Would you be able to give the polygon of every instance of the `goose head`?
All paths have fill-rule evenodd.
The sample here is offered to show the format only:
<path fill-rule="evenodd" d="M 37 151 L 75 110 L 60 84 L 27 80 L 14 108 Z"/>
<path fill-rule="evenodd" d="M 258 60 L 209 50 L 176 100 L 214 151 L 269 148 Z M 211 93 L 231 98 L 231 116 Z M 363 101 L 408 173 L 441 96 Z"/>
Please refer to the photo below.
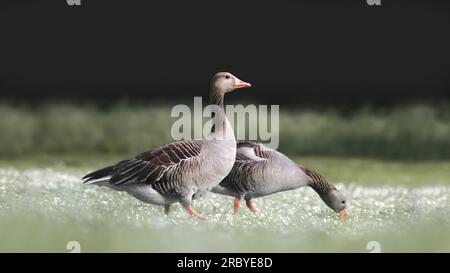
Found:
<path fill-rule="evenodd" d="M 240 88 L 246 88 L 251 87 L 251 84 L 243 81 L 238 78 L 232 74 L 228 72 L 220 72 L 216 74 L 212 77 L 211 84 L 211 90 L 214 90 L 215 92 L 219 92 L 223 95 L 224 94 Z"/>
<path fill-rule="evenodd" d="M 337 189 L 333 189 L 325 194 L 321 195 L 322 200 L 326 203 L 325 204 L 337 213 L 338 213 L 341 219 L 345 219 L 347 217 L 346 204 L 346 199 L 342 192 L 341 192 Z"/>

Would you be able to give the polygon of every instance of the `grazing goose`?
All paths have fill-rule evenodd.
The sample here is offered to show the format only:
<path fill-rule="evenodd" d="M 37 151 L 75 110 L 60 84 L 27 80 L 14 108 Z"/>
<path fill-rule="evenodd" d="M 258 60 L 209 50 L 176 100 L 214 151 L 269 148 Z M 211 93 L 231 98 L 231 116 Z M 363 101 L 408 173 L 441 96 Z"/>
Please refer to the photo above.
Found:
<path fill-rule="evenodd" d="M 231 171 L 223 181 L 211 191 L 217 193 L 235 197 L 234 204 L 234 213 L 239 212 L 241 200 L 245 198 L 247 207 L 256 214 L 256 210 L 252 202 L 252 198 L 260 197 L 279 192 L 295 189 L 300 187 L 309 186 L 316 191 L 325 204 L 337 213 L 343 218 L 347 216 L 345 196 L 331 184 L 321 175 L 309 169 L 298 165 L 283 154 L 275 150 L 269 148 L 261 144 L 250 142 L 237 142 L 237 148 L 236 161 Z"/>
<path fill-rule="evenodd" d="M 224 95 L 236 89 L 250 87 L 250 84 L 242 81 L 230 73 L 221 72 L 214 75 L 211 81 L 210 100 L 211 104 L 217 105 L 214 120 L 214 128 L 205 139 L 195 140 L 184 140 L 168 144 L 141 154 L 132 159 L 121 161 L 114 165 L 90 173 L 83 177 L 84 183 L 89 182 L 97 185 L 109 187 L 116 190 L 123 191 L 146 203 L 163 206 L 166 214 L 169 212 L 171 204 L 178 202 L 184 207 L 189 214 L 200 219 L 206 219 L 191 207 L 192 199 L 197 198 L 217 185 L 223 180 L 232 168 L 235 160 L 236 152 L 236 143 L 233 130 L 226 117 L 223 105 Z"/>

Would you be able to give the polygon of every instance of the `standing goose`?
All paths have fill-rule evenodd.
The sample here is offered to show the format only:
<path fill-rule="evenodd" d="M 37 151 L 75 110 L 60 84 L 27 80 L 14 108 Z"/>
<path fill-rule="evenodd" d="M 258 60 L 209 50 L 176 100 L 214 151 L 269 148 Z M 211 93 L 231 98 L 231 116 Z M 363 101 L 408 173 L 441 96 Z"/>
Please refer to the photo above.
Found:
<path fill-rule="evenodd" d="M 171 143 L 141 154 L 132 159 L 120 161 L 115 165 L 103 168 L 83 176 L 84 183 L 89 182 L 97 185 L 109 187 L 116 190 L 123 191 L 146 203 L 163 206 L 166 214 L 169 212 L 171 204 L 178 202 L 184 207 L 189 214 L 200 219 L 206 219 L 191 207 L 192 199 L 200 196 L 220 183 L 232 169 L 236 154 L 236 143 L 233 130 L 225 115 L 223 101 L 225 94 L 239 88 L 251 87 L 250 84 L 242 81 L 230 73 L 221 72 L 214 75 L 211 81 L 210 98 L 211 104 L 216 105 L 213 130 L 205 139 L 195 140 L 185 140 Z"/>
<path fill-rule="evenodd" d="M 240 208 L 241 199 L 246 199 L 246 205 L 252 212 L 256 213 L 256 209 L 252 202 L 252 198 L 264 196 L 283 191 L 295 189 L 300 187 L 309 186 L 316 191 L 325 204 L 337 213 L 344 219 L 347 215 L 345 198 L 342 193 L 331 184 L 321 175 L 309 169 L 298 165 L 283 154 L 275 150 L 269 148 L 261 144 L 250 142 L 237 142 L 237 148 L 236 161 L 231 171 L 223 181 L 211 191 L 217 193 L 235 197 L 234 204 L 234 212 L 237 213 Z"/>

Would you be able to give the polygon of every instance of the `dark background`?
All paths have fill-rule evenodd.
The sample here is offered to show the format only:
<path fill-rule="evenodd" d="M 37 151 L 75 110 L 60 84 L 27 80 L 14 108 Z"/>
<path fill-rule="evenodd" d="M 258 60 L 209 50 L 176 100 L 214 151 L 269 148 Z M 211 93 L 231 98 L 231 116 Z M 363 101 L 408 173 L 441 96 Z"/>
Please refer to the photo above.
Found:
<path fill-rule="evenodd" d="M 382 104 L 396 102 L 450 99 L 450 1 L 425 0 L 421 1 L 406 1 L 382 0 L 382 6 L 368 6 L 365 0 L 337 1 L 166 1 L 82 0 L 82 6 L 68 6 L 65 0 L 0 0 L 0 99 L 5 100 L 37 100 L 62 99 L 106 102 L 127 98 L 133 100 L 158 101 L 187 96 L 206 94 L 210 77 L 217 71 L 226 70 L 253 84 L 254 89 L 242 92 L 240 96 L 266 103 L 357 103 L 366 102 Z"/>

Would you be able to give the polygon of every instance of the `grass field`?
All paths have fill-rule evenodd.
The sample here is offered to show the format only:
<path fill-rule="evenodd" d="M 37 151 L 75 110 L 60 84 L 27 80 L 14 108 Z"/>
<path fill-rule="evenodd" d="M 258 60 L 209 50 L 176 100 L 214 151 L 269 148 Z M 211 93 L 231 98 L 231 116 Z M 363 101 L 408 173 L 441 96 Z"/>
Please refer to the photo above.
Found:
<path fill-rule="evenodd" d="M 450 111 L 447 104 L 437 105 L 412 105 L 386 109 L 360 108 L 348 113 L 330 109 L 280 110 L 280 149 L 302 164 L 322 173 L 348 196 L 349 218 L 342 222 L 308 187 L 254 200 L 261 213 L 254 215 L 244 208 L 239 215 L 232 215 L 232 198 L 210 194 L 194 203 L 194 207 L 209 218 L 206 222 L 191 219 L 177 204 L 169 217 L 164 216 L 162 208 L 142 203 L 124 193 L 82 184 L 80 179 L 85 173 L 169 141 L 171 121 L 167 106 L 139 107 L 117 106 L 113 109 L 99 110 L 93 106 L 51 105 L 37 107 L 0 105 L 0 251 L 68 252 L 67 243 L 74 240 L 80 243 L 82 252 L 104 251 L 109 252 L 227 252 L 323 252 L 370 252 L 366 245 L 373 240 L 379 243 L 382 252 L 450 252 Z"/>
<path fill-rule="evenodd" d="M 104 158 L 92 158 L 86 162 L 78 158 L 72 158 L 69 165 L 48 157 L 36 167 L 30 167 L 28 162 L 19 161 L 0 162 L 0 251 L 43 251 L 68 252 L 65 245 L 70 241 L 79 241 L 83 252 L 107 251 L 192 252 L 202 251 L 273 252 L 333 251 L 370 252 L 366 247 L 370 241 L 378 241 L 383 252 L 407 251 L 450 251 L 450 184 L 448 180 L 450 169 L 450 162 L 409 162 L 313 157 L 295 159 L 326 174 L 349 197 L 349 219 L 342 221 L 322 203 L 316 194 L 309 187 L 254 200 L 261 213 L 254 215 L 244 208 L 238 216 L 231 213 L 232 199 L 213 194 L 197 201 L 194 206 L 209 219 L 205 222 L 192 219 L 177 205 L 169 217 L 163 215 L 162 208 L 142 203 L 126 194 L 99 187 L 81 184 L 80 178 L 85 172 L 108 163 Z"/>

